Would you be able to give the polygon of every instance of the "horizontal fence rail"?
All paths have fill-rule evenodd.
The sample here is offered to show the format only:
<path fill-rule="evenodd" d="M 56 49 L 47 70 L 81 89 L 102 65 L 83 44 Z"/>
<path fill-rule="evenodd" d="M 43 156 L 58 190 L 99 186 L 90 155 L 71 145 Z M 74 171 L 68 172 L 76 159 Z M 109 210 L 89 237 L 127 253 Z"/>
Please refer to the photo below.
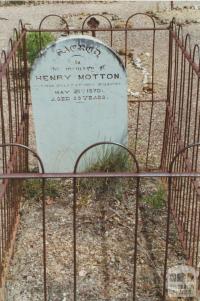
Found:
<path fill-rule="evenodd" d="M 106 178 L 104 177 L 111 178 L 121 178 L 119 177 L 130 178 L 134 177 L 137 178 L 147 178 L 151 177 L 160 178 L 165 178 L 173 177 L 171 178 L 193 177 L 200 177 L 200 172 L 178 172 L 180 173 L 174 172 L 141 172 L 137 173 L 131 172 L 89 172 L 72 173 L 67 172 L 65 173 L 20 173 L 4 174 L 0 174 L 0 178 L 3 179 L 13 179 L 17 178 L 20 179 L 43 179 L 60 178 L 60 179 L 64 178 L 68 179 L 77 178 Z"/>

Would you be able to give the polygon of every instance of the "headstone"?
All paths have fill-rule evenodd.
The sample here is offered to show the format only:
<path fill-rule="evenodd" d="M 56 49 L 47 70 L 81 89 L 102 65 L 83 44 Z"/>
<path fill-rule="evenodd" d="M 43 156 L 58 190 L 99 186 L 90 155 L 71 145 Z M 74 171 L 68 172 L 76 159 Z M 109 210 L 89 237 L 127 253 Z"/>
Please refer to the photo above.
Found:
<path fill-rule="evenodd" d="M 75 161 L 82 150 L 91 144 L 102 141 L 109 141 L 121 143 L 127 143 L 128 116 L 127 109 L 127 78 L 125 69 L 119 56 L 109 47 L 95 38 L 88 36 L 77 35 L 75 36 L 65 37 L 61 38 L 41 52 L 39 56 L 35 61 L 31 73 L 31 91 L 34 121 L 35 125 L 37 149 L 38 153 L 43 161 L 46 172 L 69 172 L 73 171 Z"/>

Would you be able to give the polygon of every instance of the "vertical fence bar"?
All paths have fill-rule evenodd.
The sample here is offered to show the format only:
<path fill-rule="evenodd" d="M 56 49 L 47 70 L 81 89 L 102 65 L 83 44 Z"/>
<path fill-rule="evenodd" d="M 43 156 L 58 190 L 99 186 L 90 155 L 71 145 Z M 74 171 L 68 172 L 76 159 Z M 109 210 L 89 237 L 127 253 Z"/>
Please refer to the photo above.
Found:
<path fill-rule="evenodd" d="M 169 111 L 168 111 L 171 100 L 171 91 L 172 71 L 172 57 L 173 41 L 171 33 L 172 31 L 172 23 L 170 23 L 169 30 L 168 39 L 169 39 L 168 58 L 168 71 L 167 90 L 167 102 L 165 116 L 165 121 L 163 143 L 162 147 L 161 162 L 161 168 L 166 170 L 166 166 L 168 165 L 167 159 L 168 149 L 169 127 Z"/>
<path fill-rule="evenodd" d="M 139 202 L 140 182 L 140 178 L 137 178 L 136 181 L 136 205 L 135 222 L 135 238 L 134 243 L 135 241 L 134 254 L 134 265 L 133 282 L 133 301 L 136 301 L 136 289 L 137 271 L 137 255 L 138 237 L 138 228 L 139 210 Z M 137 166 L 138 170 L 137 171 L 139 174 L 139 166 Z"/>
<path fill-rule="evenodd" d="M 170 225 L 171 207 L 171 201 L 172 183 L 172 179 L 170 176 L 168 179 L 168 189 L 167 206 L 167 225 L 166 232 L 165 247 L 165 251 L 164 266 L 163 283 L 163 301 L 167 300 L 166 299 L 166 286 L 167 276 L 168 258 L 169 241 Z"/>
<path fill-rule="evenodd" d="M 152 125 L 152 121 L 154 109 L 154 78 L 155 60 L 155 24 L 153 21 L 153 28 L 154 26 L 153 32 L 152 49 L 152 63 L 151 70 L 152 82 L 151 89 L 152 87 L 151 98 L 151 102 L 150 119 L 149 125 L 148 138 L 147 146 L 146 163 L 146 168 L 148 168 L 149 154 L 151 139 Z"/>
<path fill-rule="evenodd" d="M 77 266 L 76 247 L 76 211 L 77 193 L 77 179 L 75 178 L 73 178 L 73 281 L 74 279 L 73 286 L 73 300 L 76 301 L 77 299 Z"/>
<path fill-rule="evenodd" d="M 24 73 L 25 91 L 25 138 L 24 136 L 26 146 L 29 146 L 29 97 L 28 90 L 29 92 L 28 75 L 28 67 L 27 52 L 27 48 L 26 41 L 27 37 L 26 30 L 23 26 L 23 31 L 25 31 L 25 34 L 23 38 L 23 59 L 24 67 L 23 71 Z M 25 163 L 25 165 L 28 172 L 28 152 L 26 152 Z"/>

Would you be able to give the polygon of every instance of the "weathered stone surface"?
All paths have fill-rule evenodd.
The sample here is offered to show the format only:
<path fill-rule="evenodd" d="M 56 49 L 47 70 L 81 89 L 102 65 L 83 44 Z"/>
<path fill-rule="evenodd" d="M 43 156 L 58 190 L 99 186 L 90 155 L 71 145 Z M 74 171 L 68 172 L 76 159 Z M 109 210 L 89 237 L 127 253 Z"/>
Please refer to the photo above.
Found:
<path fill-rule="evenodd" d="M 43 160 L 46 172 L 59 172 L 72 171 L 77 157 L 82 150 L 93 143 L 107 140 L 122 143 L 127 143 L 127 125 L 128 121 L 127 104 L 127 76 L 123 65 L 117 54 L 111 49 L 97 39 L 87 36 L 76 36 L 60 38 L 57 42 L 51 45 L 41 53 L 34 63 L 31 74 L 31 90 L 34 118 L 36 133 L 37 149 L 39 154 Z"/>

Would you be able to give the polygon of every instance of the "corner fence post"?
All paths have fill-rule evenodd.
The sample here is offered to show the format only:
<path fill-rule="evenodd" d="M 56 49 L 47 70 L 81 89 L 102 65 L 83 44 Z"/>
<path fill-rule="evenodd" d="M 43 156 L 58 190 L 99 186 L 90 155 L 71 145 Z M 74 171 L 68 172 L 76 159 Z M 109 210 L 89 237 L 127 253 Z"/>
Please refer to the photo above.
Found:
<path fill-rule="evenodd" d="M 25 117 L 24 115 L 25 121 L 25 141 L 27 148 L 29 145 L 29 95 L 28 90 L 29 92 L 28 76 L 28 72 L 27 53 L 27 47 L 26 43 L 27 33 L 25 28 L 23 25 L 22 32 L 25 32 L 25 34 L 23 38 L 23 51 L 24 73 L 25 91 Z M 25 155 L 25 163 L 26 169 L 28 172 L 28 164 L 29 156 L 29 152 L 27 151 Z"/>
<path fill-rule="evenodd" d="M 167 160 L 166 160 L 168 149 L 165 149 L 169 146 L 167 144 L 169 132 L 169 114 L 168 110 L 170 102 L 171 92 L 171 85 L 172 61 L 172 45 L 173 47 L 172 38 L 172 34 L 171 34 L 173 26 L 172 22 L 171 21 L 169 28 L 169 40 L 168 59 L 168 69 L 167 88 L 167 99 L 165 111 L 165 122 L 163 136 L 163 140 L 161 157 L 160 168 L 166 170 L 167 166 L 165 165 L 168 164 Z"/>
<path fill-rule="evenodd" d="M 136 301 L 136 286 L 137 268 L 137 253 L 138 247 L 137 249 L 138 239 L 138 228 L 139 208 L 140 186 L 140 179 L 141 178 L 137 177 L 136 182 L 136 205 L 135 222 L 135 239 L 134 244 L 135 242 L 134 251 L 134 265 L 133 282 L 133 301 Z M 137 173 L 139 173 L 139 169 L 138 168 Z"/>
<path fill-rule="evenodd" d="M 77 281 L 76 276 L 77 272 L 76 247 L 76 208 L 77 190 L 77 183 L 76 178 L 73 178 L 73 255 L 74 259 L 73 264 L 73 271 L 74 285 L 73 289 L 74 289 L 73 295 L 74 293 L 74 297 L 73 301 L 76 301 Z"/>
<path fill-rule="evenodd" d="M 163 301 L 167 300 L 166 299 L 166 286 L 167 276 L 168 258 L 168 253 L 169 241 L 170 223 L 171 204 L 171 193 L 172 181 L 172 177 L 168 177 L 168 192 L 167 209 L 167 221 L 166 238 L 165 256 L 164 263 L 164 267 L 163 284 Z"/>
<path fill-rule="evenodd" d="M 44 284 L 43 282 L 44 288 L 44 301 L 47 301 L 47 271 L 46 267 L 47 263 L 47 259 L 46 240 L 46 211 L 45 194 L 45 187 L 46 181 L 43 177 L 42 182 L 42 216 L 43 216 L 42 220 L 43 238 L 43 278 Z M 44 173 L 44 169 L 42 172 Z"/>

